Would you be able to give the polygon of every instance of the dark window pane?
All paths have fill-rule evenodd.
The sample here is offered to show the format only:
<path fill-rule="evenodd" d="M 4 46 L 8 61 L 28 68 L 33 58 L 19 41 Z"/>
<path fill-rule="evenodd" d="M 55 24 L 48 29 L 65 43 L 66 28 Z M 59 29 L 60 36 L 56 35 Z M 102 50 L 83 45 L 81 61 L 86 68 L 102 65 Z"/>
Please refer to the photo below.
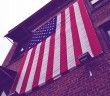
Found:
<path fill-rule="evenodd" d="M 104 38 L 109 48 L 110 48 L 110 21 L 109 21 L 105 23 L 101 26 L 101 29 L 103 29 L 102 32 Z"/>

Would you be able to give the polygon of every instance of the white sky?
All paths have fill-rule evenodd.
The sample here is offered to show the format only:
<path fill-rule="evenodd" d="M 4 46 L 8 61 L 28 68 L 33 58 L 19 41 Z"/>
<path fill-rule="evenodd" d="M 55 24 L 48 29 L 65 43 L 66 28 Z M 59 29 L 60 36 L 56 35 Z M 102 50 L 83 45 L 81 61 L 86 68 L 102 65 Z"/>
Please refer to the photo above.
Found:
<path fill-rule="evenodd" d="M 14 27 L 20 23 L 28 17 L 34 13 L 43 6 L 50 1 L 52 0 L 0 0 L 0 64 L 1 66 L 3 62 L 12 45 L 5 37 L 4 39 L 4 35 L 8 33 L 8 31 L 12 29 Z"/>

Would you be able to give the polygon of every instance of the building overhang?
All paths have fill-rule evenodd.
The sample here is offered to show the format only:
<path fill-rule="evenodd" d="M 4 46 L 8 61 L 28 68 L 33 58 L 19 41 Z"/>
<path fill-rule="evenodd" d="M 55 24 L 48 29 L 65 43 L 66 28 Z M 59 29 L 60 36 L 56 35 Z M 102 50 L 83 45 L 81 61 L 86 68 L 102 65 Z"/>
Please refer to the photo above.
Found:
<path fill-rule="evenodd" d="M 15 77 L 17 73 L 17 72 L 14 71 L 1 66 L 0 67 L 0 85 L 1 85 L 11 80 L 12 81 L 14 81 Z"/>
<path fill-rule="evenodd" d="M 27 38 L 29 38 L 29 37 L 31 34 L 31 32 L 30 32 L 21 26 L 18 26 L 16 27 L 9 31 L 10 32 L 3 37 L 5 37 L 10 39 L 14 41 L 12 42 L 20 42 Z"/>

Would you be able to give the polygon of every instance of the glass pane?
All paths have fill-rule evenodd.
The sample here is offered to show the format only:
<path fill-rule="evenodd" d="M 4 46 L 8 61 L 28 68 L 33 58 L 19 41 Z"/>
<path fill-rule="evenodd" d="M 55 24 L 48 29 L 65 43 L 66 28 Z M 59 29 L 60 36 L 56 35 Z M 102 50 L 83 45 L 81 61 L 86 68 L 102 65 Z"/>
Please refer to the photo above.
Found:
<path fill-rule="evenodd" d="M 94 4 L 98 2 L 99 1 L 101 0 L 92 0 L 91 3 L 92 4 Z"/>
<path fill-rule="evenodd" d="M 2 96 L 7 96 L 4 91 L 3 91 L 1 95 Z"/>
<path fill-rule="evenodd" d="M 107 32 L 110 37 L 110 30 L 107 31 Z"/>

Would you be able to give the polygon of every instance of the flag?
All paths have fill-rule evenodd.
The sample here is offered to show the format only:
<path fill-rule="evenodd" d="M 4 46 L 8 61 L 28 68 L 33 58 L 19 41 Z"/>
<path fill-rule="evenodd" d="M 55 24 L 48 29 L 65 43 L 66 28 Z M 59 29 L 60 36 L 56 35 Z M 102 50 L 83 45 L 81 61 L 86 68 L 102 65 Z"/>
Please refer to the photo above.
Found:
<path fill-rule="evenodd" d="M 16 91 L 21 94 L 33 89 L 34 88 L 46 82 L 50 79 L 74 67 L 81 63 L 78 61 L 78 57 L 86 52 L 89 52 L 92 57 L 94 57 L 102 53 L 102 51 L 101 47 L 97 38 L 91 22 L 89 16 L 85 7 L 84 4 L 83 0 L 79 0 L 64 10 L 41 27 L 33 32 L 33 34 L 28 46 L 27 51 L 24 55 L 22 62 L 15 81 L 12 88 L 12 91 Z"/>

